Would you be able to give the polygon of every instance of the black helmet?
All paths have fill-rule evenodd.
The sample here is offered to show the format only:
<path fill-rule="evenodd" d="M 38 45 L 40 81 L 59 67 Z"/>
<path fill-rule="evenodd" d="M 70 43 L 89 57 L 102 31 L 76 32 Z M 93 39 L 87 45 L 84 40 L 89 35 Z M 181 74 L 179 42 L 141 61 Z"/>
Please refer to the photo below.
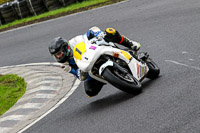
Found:
<path fill-rule="evenodd" d="M 59 37 L 55 37 L 57 38 L 54 38 L 49 47 L 49 51 L 53 57 L 54 57 L 57 62 L 64 63 L 67 61 L 70 55 L 71 50 L 68 44 L 67 40 L 63 39 L 65 38 Z"/>

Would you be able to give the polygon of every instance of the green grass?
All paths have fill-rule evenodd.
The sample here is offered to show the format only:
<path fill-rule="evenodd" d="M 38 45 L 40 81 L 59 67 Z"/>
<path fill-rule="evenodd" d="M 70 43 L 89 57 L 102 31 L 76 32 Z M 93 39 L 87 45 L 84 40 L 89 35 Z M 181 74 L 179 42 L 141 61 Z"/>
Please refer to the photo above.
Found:
<path fill-rule="evenodd" d="M 0 0 L 0 4 L 7 3 L 5 2 L 14 1 L 12 0 Z"/>
<path fill-rule="evenodd" d="M 21 96 L 25 93 L 26 89 L 26 84 L 23 78 L 17 76 L 17 75 L 12 74 L 8 74 L 6 75 L 0 76 L 0 116 L 13 106 Z"/>
<path fill-rule="evenodd" d="M 104 5 L 112 3 L 112 1 L 108 0 L 88 0 L 86 1 L 75 3 L 66 7 L 65 7 L 55 10 L 44 13 L 37 16 L 34 16 L 18 20 L 12 22 L 4 25 L 0 26 L 0 29 L 3 29 L 16 25 L 29 22 L 31 21 L 38 20 L 42 18 L 46 18 L 50 16 L 53 16 L 58 15 L 64 13 L 70 12 L 75 10 L 79 10 L 78 9 L 90 6 L 99 4 L 100 3 L 104 3 Z M 101 6 L 103 5 L 98 5 Z"/>

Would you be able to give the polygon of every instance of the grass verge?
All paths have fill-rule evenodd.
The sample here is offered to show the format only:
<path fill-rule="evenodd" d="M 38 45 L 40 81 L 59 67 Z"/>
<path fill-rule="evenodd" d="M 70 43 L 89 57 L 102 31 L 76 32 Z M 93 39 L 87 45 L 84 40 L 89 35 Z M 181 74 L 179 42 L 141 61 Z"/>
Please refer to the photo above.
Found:
<path fill-rule="evenodd" d="M 40 22 L 51 19 L 56 18 L 67 15 L 72 14 L 78 12 L 84 11 L 99 7 L 106 5 L 112 4 L 118 2 L 123 1 L 125 0 L 88 0 L 86 1 L 75 3 L 69 6 L 65 7 L 52 11 L 47 12 L 39 15 L 38 16 L 34 16 L 18 20 L 15 21 L 4 25 L 0 26 L 0 32 L 19 27 L 31 24 Z"/>
<path fill-rule="evenodd" d="M 6 75 L 0 75 L 0 116 L 12 107 L 25 92 L 26 90 L 26 84 L 23 78 L 17 76 L 17 75 L 12 74 L 8 74 Z"/>
<path fill-rule="evenodd" d="M 0 0 L 0 5 L 10 1 L 13 1 L 11 0 Z"/>

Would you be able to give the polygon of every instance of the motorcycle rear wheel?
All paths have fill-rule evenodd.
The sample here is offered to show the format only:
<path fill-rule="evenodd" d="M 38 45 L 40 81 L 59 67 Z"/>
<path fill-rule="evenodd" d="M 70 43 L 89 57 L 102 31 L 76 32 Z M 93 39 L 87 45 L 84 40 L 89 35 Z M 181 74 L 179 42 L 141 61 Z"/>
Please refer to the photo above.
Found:
<path fill-rule="evenodd" d="M 108 67 L 103 71 L 102 75 L 104 78 L 106 80 L 112 85 L 121 90 L 128 93 L 132 94 L 136 94 L 141 92 L 142 90 L 141 83 L 135 78 L 130 74 L 127 74 L 127 75 L 123 77 L 122 75 L 120 76 L 119 77 L 119 73 L 115 73 L 117 72 L 112 69 L 114 68 Z"/>

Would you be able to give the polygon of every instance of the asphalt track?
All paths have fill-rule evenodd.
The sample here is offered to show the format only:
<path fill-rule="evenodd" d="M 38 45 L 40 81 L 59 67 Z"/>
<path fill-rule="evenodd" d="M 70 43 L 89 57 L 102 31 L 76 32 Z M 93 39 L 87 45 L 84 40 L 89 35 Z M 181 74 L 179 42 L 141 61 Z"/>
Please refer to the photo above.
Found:
<path fill-rule="evenodd" d="M 0 66 L 4 66 L 29 63 L 53 61 L 48 52 L 47 48 L 52 39 L 57 36 L 63 36 L 68 39 L 74 36 L 85 33 L 89 27 L 96 25 L 103 29 L 107 27 L 113 27 L 128 37 L 140 42 L 142 45 L 141 51 L 148 51 L 150 55 L 159 65 L 161 69 L 161 74 L 159 78 L 155 80 L 144 80 L 143 85 L 144 91 L 136 97 L 122 92 L 109 85 L 104 87 L 98 96 L 89 99 L 84 92 L 82 83 L 71 96 L 67 100 L 51 113 L 27 130 L 24 133 L 64 133 L 103 133 L 155 133 L 159 132 L 166 133 L 170 132 L 187 133 L 191 132 L 196 133 L 200 133 L 200 81 L 200 36 L 200 0 L 192 0 L 188 1 L 184 0 L 130 0 L 123 3 L 117 4 L 110 6 L 69 16 L 13 31 L 0 34 Z"/>

